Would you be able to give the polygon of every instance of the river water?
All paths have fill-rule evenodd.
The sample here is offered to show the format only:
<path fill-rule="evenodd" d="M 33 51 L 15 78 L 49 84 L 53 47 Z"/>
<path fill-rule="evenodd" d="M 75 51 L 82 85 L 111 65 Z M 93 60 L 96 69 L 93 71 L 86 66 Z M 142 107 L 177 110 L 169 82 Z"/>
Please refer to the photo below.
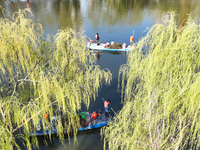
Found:
<path fill-rule="evenodd" d="M 189 14 L 194 18 L 197 23 L 199 23 L 200 9 L 200 0 L 27 0 L 0 0 L 0 6 L 4 7 L 6 15 L 11 15 L 20 9 L 29 8 L 32 12 L 34 17 L 33 18 L 34 22 L 42 24 L 45 34 L 50 34 L 54 35 L 61 29 L 68 27 L 72 28 L 76 31 L 82 33 L 91 39 L 94 39 L 94 35 L 98 32 L 100 36 L 100 41 L 105 42 L 113 41 L 116 43 L 125 43 L 129 44 L 129 39 L 134 30 L 134 42 L 136 42 L 146 34 L 145 30 L 152 26 L 153 24 L 161 22 L 162 18 L 170 11 L 175 11 L 177 14 L 177 21 L 180 26 L 187 19 Z M 101 53 L 96 55 L 97 61 L 96 59 L 97 64 L 101 66 L 102 69 L 108 68 L 111 72 L 113 76 L 111 85 L 107 86 L 103 85 L 99 92 L 96 101 L 91 103 L 89 110 L 91 111 L 99 108 L 103 110 L 103 105 L 102 98 L 108 99 L 108 97 L 111 101 L 112 108 L 116 111 L 120 110 L 122 108 L 121 95 L 117 89 L 118 81 L 118 74 L 120 66 L 126 63 L 127 59 L 127 55 L 124 53 Z M 69 144 L 67 137 L 63 146 L 58 139 L 54 139 L 48 146 L 41 144 L 39 149 L 45 150 L 49 149 L 54 150 L 103 150 L 103 142 L 101 138 L 99 130 L 80 132 L 77 136 L 78 141 L 75 145 L 72 137 Z"/>

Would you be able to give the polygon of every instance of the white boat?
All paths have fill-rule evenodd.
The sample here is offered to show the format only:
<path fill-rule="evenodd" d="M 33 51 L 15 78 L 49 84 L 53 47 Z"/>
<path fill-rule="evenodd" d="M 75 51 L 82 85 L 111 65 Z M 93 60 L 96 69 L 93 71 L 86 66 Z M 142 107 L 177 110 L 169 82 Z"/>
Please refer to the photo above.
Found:
<path fill-rule="evenodd" d="M 122 48 L 121 49 L 109 48 L 110 47 L 109 44 L 105 43 L 99 43 L 89 42 L 87 46 L 87 48 L 92 49 L 90 50 L 103 51 L 130 51 L 134 48 L 130 45 L 126 46 L 124 42 L 124 44 L 122 44 Z"/>

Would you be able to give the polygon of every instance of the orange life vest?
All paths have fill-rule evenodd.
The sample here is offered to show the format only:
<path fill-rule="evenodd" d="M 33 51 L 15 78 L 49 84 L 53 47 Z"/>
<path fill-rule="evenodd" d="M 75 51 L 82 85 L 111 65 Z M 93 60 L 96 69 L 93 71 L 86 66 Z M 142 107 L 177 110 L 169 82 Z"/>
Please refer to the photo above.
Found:
<path fill-rule="evenodd" d="M 49 113 L 45 114 L 43 114 L 43 118 L 46 119 L 48 118 Z"/>
<path fill-rule="evenodd" d="M 101 113 L 97 113 L 97 116 L 101 116 Z"/>
<path fill-rule="evenodd" d="M 104 107 L 107 108 L 108 108 L 108 103 L 110 106 L 110 103 L 106 101 L 104 103 Z"/>
<path fill-rule="evenodd" d="M 134 38 L 132 35 L 130 38 L 130 42 L 133 42 Z"/>

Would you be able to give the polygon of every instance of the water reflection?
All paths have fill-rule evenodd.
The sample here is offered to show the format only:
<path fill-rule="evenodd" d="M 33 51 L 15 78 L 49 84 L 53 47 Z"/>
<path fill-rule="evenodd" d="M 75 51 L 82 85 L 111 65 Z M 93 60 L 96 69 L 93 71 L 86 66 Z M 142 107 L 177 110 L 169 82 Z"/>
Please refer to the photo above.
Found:
<path fill-rule="evenodd" d="M 76 31 L 80 31 L 82 26 L 82 20 L 80 8 L 80 1 L 78 0 L 68 1 L 70 0 L 66 0 L 64 1 L 54 1 L 54 2 L 53 6 L 55 10 L 56 16 L 59 16 L 59 21 L 58 19 L 59 24 L 59 28 L 71 27 L 72 28 L 76 30 Z M 53 9 L 52 7 L 51 9 Z"/>
<path fill-rule="evenodd" d="M 127 26 L 140 25 L 144 23 L 144 19 L 148 18 L 152 18 L 153 22 L 154 22 L 161 18 L 169 11 L 176 11 L 179 15 L 179 24 L 188 17 L 188 14 L 191 14 L 194 18 L 200 15 L 199 7 L 200 2 L 197 0 L 190 0 L 192 1 L 184 0 L 146 0 L 142 0 L 138 1 L 134 0 L 128 0 L 124 1 L 120 0 L 100 0 L 96 1 L 92 0 L 47 0 L 43 1 L 37 0 L 6 0 L 4 1 L 0 1 L 0 5 L 6 9 L 6 13 L 12 15 L 16 11 L 20 9 L 29 8 L 31 9 L 34 15 L 35 20 L 43 25 L 48 32 L 52 33 L 56 33 L 58 29 L 69 27 L 73 28 L 74 30 L 83 32 L 89 28 L 93 27 L 95 31 L 102 29 L 103 27 L 107 27 L 107 31 L 114 33 L 113 26 Z"/>
<path fill-rule="evenodd" d="M 92 130 L 84 132 L 78 133 L 77 137 L 78 141 L 79 142 L 73 143 L 75 142 L 73 138 L 70 139 L 70 142 L 69 142 L 67 137 L 65 137 L 65 144 L 63 145 L 60 143 L 58 138 L 54 137 L 55 138 L 51 141 L 52 140 L 47 140 L 49 147 L 45 146 L 45 143 L 43 143 L 43 145 L 42 150 L 50 150 L 48 149 L 57 150 L 94 150 L 92 149 L 99 150 L 103 150 L 103 142 L 99 133 L 101 131 L 98 129 L 94 129 L 96 130 Z M 94 149 L 94 145 L 95 143 L 95 147 Z"/>
<path fill-rule="evenodd" d="M 144 0 L 136 1 L 128 0 L 124 1 L 120 0 L 106 0 L 104 1 L 108 4 L 109 10 L 113 10 L 113 13 L 108 13 L 108 17 L 107 20 L 112 20 L 112 22 L 120 23 L 119 22 L 119 20 L 124 21 L 124 18 L 127 18 L 129 20 L 125 23 L 133 24 L 131 23 L 141 23 L 143 16 L 144 18 L 144 13 L 145 11 L 145 15 L 151 16 L 154 11 L 155 13 L 155 20 L 159 19 L 163 17 L 163 14 L 165 14 L 170 11 L 174 11 L 179 14 L 179 22 L 181 22 L 187 18 L 189 13 L 192 17 L 196 17 L 200 15 L 199 8 L 200 1 L 198 0 L 190 0 L 192 1 L 184 0 L 175 0 L 177 1 L 171 0 Z"/>
<path fill-rule="evenodd" d="M 82 27 L 82 21 L 83 19 L 81 14 L 80 5 L 80 1 L 78 0 L 57 0 L 53 1 L 49 0 L 42 1 L 36 0 L 7 0 L 5 1 L 0 1 L 0 4 L 5 10 L 6 15 L 12 15 L 12 14 L 20 9 L 24 9 L 27 8 L 31 9 L 32 12 L 34 16 L 33 20 L 42 24 L 47 33 L 57 33 L 58 29 L 69 27 L 73 28 L 75 31 L 79 32 L 83 30 Z"/>

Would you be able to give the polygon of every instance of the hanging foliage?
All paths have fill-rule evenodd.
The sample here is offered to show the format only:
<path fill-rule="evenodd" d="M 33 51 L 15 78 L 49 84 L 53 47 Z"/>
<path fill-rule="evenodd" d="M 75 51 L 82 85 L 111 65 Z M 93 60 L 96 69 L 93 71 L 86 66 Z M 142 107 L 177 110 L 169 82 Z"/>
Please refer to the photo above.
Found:
<path fill-rule="evenodd" d="M 63 140 L 63 129 L 65 126 L 65 132 L 69 135 L 73 132 L 76 136 L 76 129 L 79 125 L 79 118 L 76 112 L 81 109 L 81 104 L 83 103 L 89 108 L 90 100 L 95 98 L 102 83 L 110 83 L 111 78 L 111 74 L 109 70 L 102 70 L 99 66 L 94 64 L 93 55 L 90 55 L 86 48 L 86 38 L 70 29 L 60 30 L 54 37 L 48 36 L 44 38 L 43 35 L 43 29 L 40 24 L 36 24 L 30 19 L 31 15 L 31 11 L 27 10 L 21 10 L 13 15 L 12 19 L 0 18 L 0 88 L 1 86 L 0 95 L 0 149 L 13 149 L 14 147 L 20 149 L 16 140 L 19 137 L 23 139 L 24 145 L 27 149 L 31 149 L 32 146 L 38 146 L 37 139 L 33 139 L 33 143 L 30 143 L 28 133 L 32 130 L 33 126 L 31 123 L 37 122 L 43 115 L 48 113 L 51 116 L 65 114 L 68 119 L 63 123 L 58 116 L 56 121 L 57 123 L 58 136 Z M 48 126 L 52 125 L 48 121 L 44 121 L 43 125 Z"/>
<path fill-rule="evenodd" d="M 183 27 L 179 28 L 175 20 L 176 15 L 172 13 L 163 19 L 163 24 L 156 24 L 150 28 L 146 36 L 138 42 L 136 50 L 132 51 L 129 56 L 129 60 L 126 65 L 121 66 L 119 77 L 122 73 L 122 94 L 124 94 L 124 105 L 122 110 L 110 125 L 110 126 L 104 129 L 102 133 L 104 135 L 105 145 L 108 144 L 109 149 L 122 149 L 126 150 L 141 149 L 200 149 L 200 126 L 199 122 L 200 114 L 200 92 L 199 88 L 200 82 L 200 74 L 199 70 L 200 64 L 200 26 L 195 23 L 193 19 L 189 18 Z"/>

